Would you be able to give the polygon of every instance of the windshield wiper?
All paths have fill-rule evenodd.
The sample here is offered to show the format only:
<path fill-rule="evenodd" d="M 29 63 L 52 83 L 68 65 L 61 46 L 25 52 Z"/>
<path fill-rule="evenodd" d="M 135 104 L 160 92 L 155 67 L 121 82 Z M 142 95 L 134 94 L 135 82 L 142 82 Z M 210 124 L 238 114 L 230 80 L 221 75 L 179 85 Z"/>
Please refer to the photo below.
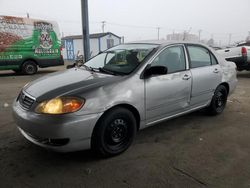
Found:
<path fill-rule="evenodd" d="M 100 67 L 98 68 L 100 72 L 102 72 L 113 75 L 117 75 L 118 74 L 110 70 L 105 69 L 105 68 Z"/>
<path fill-rule="evenodd" d="M 82 66 L 87 70 L 93 72 L 102 72 L 108 74 L 114 75 L 118 75 L 118 73 L 114 72 L 115 71 L 108 70 L 106 69 L 101 67 L 97 68 L 90 67 L 88 66 L 83 64 Z M 121 74 L 119 73 L 120 75 L 124 75 L 121 73 Z"/>
<path fill-rule="evenodd" d="M 89 71 L 93 71 L 92 68 L 87 66 L 88 65 L 82 64 L 81 66 L 85 68 L 85 69 Z"/>
<path fill-rule="evenodd" d="M 100 72 L 99 68 L 95 68 L 91 67 L 88 66 L 83 64 L 82 66 L 87 70 L 93 72 Z"/>

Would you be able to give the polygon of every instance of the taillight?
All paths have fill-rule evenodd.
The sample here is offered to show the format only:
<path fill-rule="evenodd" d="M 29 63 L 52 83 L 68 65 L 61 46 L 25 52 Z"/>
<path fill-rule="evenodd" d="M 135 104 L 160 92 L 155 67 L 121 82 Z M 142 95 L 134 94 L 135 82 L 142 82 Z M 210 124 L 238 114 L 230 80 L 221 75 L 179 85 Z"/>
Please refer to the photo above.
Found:
<path fill-rule="evenodd" d="M 247 49 L 244 47 L 242 47 L 241 50 L 242 56 L 245 56 L 243 57 L 247 56 Z"/>
<path fill-rule="evenodd" d="M 61 59 L 63 59 L 62 52 L 62 46 L 60 46 L 60 55 Z"/>

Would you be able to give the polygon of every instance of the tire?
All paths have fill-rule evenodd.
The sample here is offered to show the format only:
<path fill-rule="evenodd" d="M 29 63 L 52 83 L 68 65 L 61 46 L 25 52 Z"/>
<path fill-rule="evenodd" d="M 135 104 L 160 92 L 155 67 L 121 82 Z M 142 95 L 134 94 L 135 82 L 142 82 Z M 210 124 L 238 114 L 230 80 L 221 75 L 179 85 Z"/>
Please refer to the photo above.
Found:
<path fill-rule="evenodd" d="M 23 74 L 32 75 L 36 73 L 37 71 L 37 66 L 35 62 L 31 61 L 26 61 L 22 66 L 22 72 Z"/>
<path fill-rule="evenodd" d="M 216 115 L 221 114 L 226 106 L 228 94 L 228 92 L 225 86 L 221 85 L 219 85 L 216 89 L 215 91 L 209 107 L 208 108 L 208 112 L 212 115 Z"/>
<path fill-rule="evenodd" d="M 132 143 L 135 137 L 137 129 L 136 128 L 136 121 L 134 116 L 132 112 L 124 108 L 116 108 L 112 109 L 104 114 L 98 122 L 93 132 L 91 143 L 91 147 L 95 152 L 99 154 L 103 157 L 109 157 L 117 155 L 123 152 L 128 149 L 128 148 Z"/>

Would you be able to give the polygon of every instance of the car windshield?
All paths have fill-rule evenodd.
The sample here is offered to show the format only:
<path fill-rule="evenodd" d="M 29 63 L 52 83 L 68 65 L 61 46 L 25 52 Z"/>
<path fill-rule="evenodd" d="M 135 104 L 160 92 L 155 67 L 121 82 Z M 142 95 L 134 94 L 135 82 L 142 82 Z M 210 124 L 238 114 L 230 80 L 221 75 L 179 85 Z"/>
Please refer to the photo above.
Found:
<path fill-rule="evenodd" d="M 124 44 L 112 48 L 94 57 L 85 63 L 84 66 L 86 66 L 93 70 L 96 70 L 108 73 L 113 74 L 123 75 L 131 73 L 145 58 L 152 50 L 158 46 L 159 45 L 151 44 Z"/>

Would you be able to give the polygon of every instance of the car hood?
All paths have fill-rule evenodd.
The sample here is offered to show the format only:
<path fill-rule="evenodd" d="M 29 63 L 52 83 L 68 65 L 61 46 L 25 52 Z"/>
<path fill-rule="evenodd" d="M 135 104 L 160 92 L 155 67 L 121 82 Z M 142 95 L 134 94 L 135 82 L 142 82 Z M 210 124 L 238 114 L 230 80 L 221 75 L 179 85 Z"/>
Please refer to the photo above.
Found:
<path fill-rule="evenodd" d="M 37 102 L 41 102 L 41 101 L 64 95 L 77 95 L 78 93 L 82 93 L 86 90 L 92 89 L 98 87 L 111 83 L 118 81 L 123 77 L 121 76 L 116 76 L 94 72 L 88 71 L 81 68 L 73 68 L 65 71 L 61 72 L 54 73 L 40 78 L 32 82 L 25 86 L 23 90 L 30 95 L 36 98 Z"/>

